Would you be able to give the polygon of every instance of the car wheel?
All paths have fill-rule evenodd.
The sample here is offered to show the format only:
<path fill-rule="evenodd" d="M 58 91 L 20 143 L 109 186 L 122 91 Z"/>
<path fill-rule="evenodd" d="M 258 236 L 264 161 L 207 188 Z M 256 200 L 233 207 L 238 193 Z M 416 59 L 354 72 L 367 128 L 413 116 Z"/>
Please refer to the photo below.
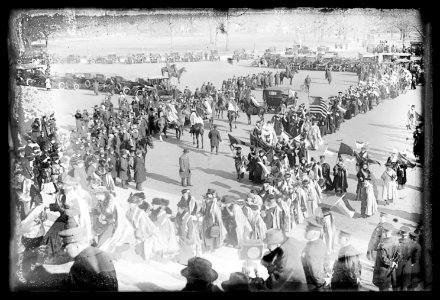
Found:
<path fill-rule="evenodd" d="M 79 84 L 75 83 L 73 85 L 74 90 L 78 90 L 79 88 Z"/>
<path fill-rule="evenodd" d="M 60 82 L 58 85 L 59 90 L 60 89 L 64 89 L 65 87 L 65 83 L 64 82 Z"/>
<path fill-rule="evenodd" d="M 90 80 L 86 80 L 85 82 L 85 86 L 88 88 L 92 87 L 91 86 L 91 84 Z"/>

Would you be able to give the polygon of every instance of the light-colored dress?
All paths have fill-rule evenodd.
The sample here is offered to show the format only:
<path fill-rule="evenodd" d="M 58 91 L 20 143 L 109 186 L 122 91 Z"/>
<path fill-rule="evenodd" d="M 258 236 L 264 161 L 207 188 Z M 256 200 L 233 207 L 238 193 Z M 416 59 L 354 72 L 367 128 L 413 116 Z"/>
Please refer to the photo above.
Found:
<path fill-rule="evenodd" d="M 383 200 L 391 200 L 396 199 L 398 198 L 397 191 L 397 185 L 396 181 L 397 179 L 397 175 L 395 171 L 391 169 L 384 171 L 384 172 L 381 177 L 383 181 L 384 185 L 383 186 L 383 192 L 382 194 Z"/>
<path fill-rule="evenodd" d="M 365 214 L 369 216 L 371 216 L 375 214 L 377 210 L 377 203 L 376 198 L 374 194 L 374 188 L 372 184 L 370 184 L 366 189 L 367 198 L 366 203 L 367 201 Z"/>

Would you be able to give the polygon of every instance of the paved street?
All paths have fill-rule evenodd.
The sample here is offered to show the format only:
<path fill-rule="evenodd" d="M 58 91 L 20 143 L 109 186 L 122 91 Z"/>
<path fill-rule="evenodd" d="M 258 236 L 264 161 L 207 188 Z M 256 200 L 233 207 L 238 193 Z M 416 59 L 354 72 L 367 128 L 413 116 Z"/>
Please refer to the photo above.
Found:
<path fill-rule="evenodd" d="M 168 130 L 168 138 L 161 142 L 155 138 L 154 149 L 148 151 L 146 159 L 147 181 L 143 184 L 148 201 L 155 197 L 169 198 L 171 209 L 176 212 L 176 205 L 180 198 L 181 187 L 178 172 L 178 159 L 184 146 L 189 148 L 192 171 L 192 182 L 191 193 L 199 200 L 209 187 L 215 189 L 220 196 L 228 194 L 243 198 L 251 188 L 260 188 L 249 182 L 247 173 L 243 182 L 236 182 L 236 175 L 228 138 L 229 129 L 225 115 L 225 119 L 216 120 L 224 141 L 220 146 L 219 155 L 211 154 L 207 134 L 209 127 L 205 123 L 204 149 L 195 149 L 187 128 L 180 142 L 176 139 L 173 130 Z M 412 151 L 412 133 L 405 128 L 406 113 L 411 104 L 416 104 L 416 111 L 421 111 L 421 91 L 419 87 L 393 100 L 386 100 L 365 115 L 361 114 L 341 125 L 341 129 L 336 134 L 324 136 L 325 144 L 319 150 L 310 152 L 310 156 L 316 159 L 323 153 L 326 147 L 337 152 L 341 141 L 355 149 L 355 141 L 369 142 L 370 158 L 380 161 L 381 165 L 371 165 L 370 169 L 376 178 L 380 178 L 384 170 L 384 164 L 392 149 Z M 183 288 L 184 278 L 180 276 L 180 270 L 183 266 L 173 263 L 164 264 L 153 262 L 149 265 L 144 265 L 131 249 L 122 253 L 122 257 L 115 263 L 120 281 L 121 290 L 153 290 L 161 288 L 170 289 Z M 94 105 L 100 103 L 104 95 L 95 96 L 91 90 L 53 90 L 49 92 L 39 89 L 38 94 L 48 95 L 39 105 L 55 110 L 58 126 L 63 130 L 72 129 L 75 123 L 73 115 L 76 110 L 86 108 L 90 111 Z M 249 67 L 251 61 L 245 61 L 232 65 L 222 62 L 179 63 L 178 67 L 186 66 L 188 72 L 184 74 L 179 87 L 182 91 L 187 86 L 193 90 L 204 82 L 209 81 L 219 88 L 223 80 L 233 76 L 252 74 L 269 70 Z M 399 190 L 399 199 L 394 206 L 383 206 L 379 195 L 379 210 L 390 214 L 390 222 L 394 217 L 398 219 L 396 229 L 402 225 L 414 226 L 420 217 L 422 196 L 421 168 L 406 171 L 408 180 L 405 190 Z M 352 239 L 355 247 L 365 253 L 370 235 L 378 222 L 379 212 L 367 219 L 360 218 L 360 202 L 354 200 L 357 182 L 355 170 L 355 162 L 346 162 L 349 172 L 347 198 L 350 204 L 357 213 L 352 220 L 336 211 L 334 213 L 337 228 L 347 230 L 353 233 Z M 297 91 L 308 73 L 312 80 L 310 96 L 326 97 L 336 95 L 338 91 L 344 91 L 351 85 L 357 85 L 357 76 L 353 73 L 342 73 L 334 72 L 332 84 L 328 84 L 322 71 L 300 71 L 294 79 L 292 88 Z M 213 254 L 203 256 L 210 259 L 219 274 L 218 283 L 229 278 L 230 272 L 241 270 L 241 262 L 235 258 L 234 249 L 224 248 Z M 117 66 L 118 73 L 124 76 L 140 74 L 144 76 L 159 76 L 161 64 Z M 103 74 L 112 72 L 113 65 L 55 65 L 51 68 L 56 72 L 83 72 L 99 70 Z M 253 117 L 252 125 L 247 125 L 246 115 L 242 113 L 232 134 L 248 142 L 257 117 Z M 362 278 L 367 289 L 376 289 L 371 284 L 371 265 L 363 255 L 362 260 L 364 268 Z M 118 200 L 125 204 L 130 192 L 135 191 L 133 183 L 128 191 L 117 188 Z M 295 229 L 292 235 L 304 245 L 304 223 Z M 338 199 L 331 193 L 325 195 L 322 206 L 330 206 Z M 333 167 L 337 157 L 328 156 L 327 161 Z M 261 103 L 262 91 L 258 90 L 253 92 Z M 243 152 L 246 156 L 249 150 L 245 148 Z M 115 96 L 112 103 L 117 101 Z"/>

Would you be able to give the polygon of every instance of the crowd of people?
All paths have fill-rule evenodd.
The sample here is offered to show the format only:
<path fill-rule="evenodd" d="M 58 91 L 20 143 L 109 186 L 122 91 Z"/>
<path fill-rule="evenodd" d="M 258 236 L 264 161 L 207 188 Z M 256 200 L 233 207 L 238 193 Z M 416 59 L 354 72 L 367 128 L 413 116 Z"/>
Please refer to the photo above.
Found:
<path fill-rule="evenodd" d="M 327 114 L 312 114 L 303 106 L 282 104 L 279 113 L 267 122 L 258 121 L 252 135 L 255 139 L 248 155 L 243 155 L 241 146 L 236 146 L 234 161 L 239 181 L 247 171 L 252 182 L 262 184 L 262 189 L 252 189 L 244 200 L 220 195 L 210 188 L 202 199 L 196 199 L 188 188 L 183 189 L 175 216 L 169 206 L 170 199 L 155 198 L 148 202 L 141 186 L 146 180 L 145 158 L 149 148 L 153 147 L 152 135 L 163 130 L 166 121 L 177 127 L 196 122 L 190 116 L 200 117 L 195 107 L 204 107 L 213 123 L 221 96 L 226 95 L 225 109 L 230 110 L 229 102 L 234 103 L 232 110 L 237 110 L 238 103 L 251 96 L 251 90 L 277 85 L 277 77 L 267 73 L 232 78 L 224 81 L 219 92 L 209 81 L 193 93 L 187 87 L 182 96 L 169 104 L 160 103 L 156 97 L 146 92 L 129 102 L 126 96 L 119 94 L 117 110 L 108 94 L 90 115 L 87 110 L 75 112 L 76 127 L 69 135 L 59 134 L 54 115 L 35 119 L 26 140 L 18 150 L 12 164 L 13 201 L 16 205 L 16 234 L 17 248 L 23 248 L 18 273 L 22 282 L 30 282 L 29 276 L 38 264 L 61 264 L 74 260 L 70 275 L 70 289 L 117 290 L 117 276 L 108 253 L 117 257 L 118 248 L 126 243 L 130 233 L 134 231 L 136 253 L 145 260 L 174 261 L 188 265 L 181 273 L 189 281 L 184 290 L 212 290 L 217 276 L 210 263 L 198 256 L 226 245 L 239 248 L 249 240 L 260 241 L 271 250 L 260 261 L 268 270 L 269 278 L 264 280 L 256 276 L 251 280 L 249 270 L 231 274 L 231 278 L 221 287 L 226 291 L 238 287 L 251 290 L 293 290 L 359 289 L 361 270 L 358 252 L 350 244 L 350 233 L 341 231 L 338 239 L 330 210 L 320 206 L 324 191 L 334 191 L 340 197 L 347 191 L 347 168 L 341 155 L 332 169 L 325 157 L 312 158 L 308 149 L 316 150 L 323 145 L 325 135 L 335 133 L 343 122 L 370 110 L 384 99 L 395 98 L 409 86 L 400 84 L 407 72 L 399 70 L 384 70 L 370 65 L 361 72 L 359 85 L 330 98 Z M 409 243 L 413 249 L 420 247 L 408 238 L 409 230 L 401 227 L 402 243 L 391 242 L 392 224 L 384 223 L 381 228 L 384 239 L 389 239 L 393 252 L 388 252 L 383 243 L 371 250 L 381 252 L 376 259 L 375 275 L 380 288 L 384 290 L 391 284 L 383 270 L 391 268 L 395 253 L 400 253 L 399 261 L 417 263 L 419 259 L 414 250 L 407 251 Z M 361 213 L 364 218 L 377 212 L 377 190 L 369 166 L 371 162 L 365 144 L 357 154 L 357 199 L 362 201 Z M 387 204 L 397 199 L 397 188 L 403 188 L 406 181 L 406 164 L 394 149 L 380 178 L 384 181 L 383 198 Z M 408 116 L 409 129 L 417 128 L 415 134 L 414 154 L 423 162 L 423 124 L 418 124 L 416 113 L 409 111 Z M 301 253 L 288 233 L 303 222 L 307 222 L 306 234 L 307 244 Z M 408 279 L 407 268 L 403 272 L 399 263 L 393 288 L 414 289 L 414 282 Z M 186 148 L 180 164 L 183 186 L 190 186 Z M 136 192 L 131 194 L 126 203 L 118 197 L 116 186 L 127 189 L 131 181 L 135 183 Z M 60 215 L 46 233 L 43 223 L 47 220 L 47 209 Z M 92 258 L 102 262 L 99 271 L 83 267 Z M 330 254 L 336 247 L 336 239 L 341 247 L 334 265 L 330 265 Z"/>

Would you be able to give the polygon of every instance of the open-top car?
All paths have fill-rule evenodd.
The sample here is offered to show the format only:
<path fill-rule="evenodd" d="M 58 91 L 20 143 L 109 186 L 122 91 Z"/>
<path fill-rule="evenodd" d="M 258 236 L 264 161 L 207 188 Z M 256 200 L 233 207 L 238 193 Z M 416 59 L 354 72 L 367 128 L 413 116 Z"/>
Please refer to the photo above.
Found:
<path fill-rule="evenodd" d="M 263 99 L 265 107 L 267 111 L 271 110 L 275 110 L 275 113 L 279 111 L 282 103 L 285 102 L 286 106 L 291 105 L 296 105 L 297 93 L 289 87 L 274 87 L 268 88 L 263 90 Z"/>
<path fill-rule="evenodd" d="M 17 84 L 21 85 L 36 86 L 44 86 L 46 78 L 46 75 L 43 70 L 43 67 L 38 65 L 32 64 L 25 64 L 21 65 L 18 65 L 16 68 L 17 72 L 16 76 L 16 80 Z"/>
<path fill-rule="evenodd" d="M 65 73 L 67 74 L 54 76 L 52 79 L 54 86 L 58 87 L 60 89 L 73 89 L 77 90 L 80 88 L 81 78 L 76 76 L 74 73 Z"/>

